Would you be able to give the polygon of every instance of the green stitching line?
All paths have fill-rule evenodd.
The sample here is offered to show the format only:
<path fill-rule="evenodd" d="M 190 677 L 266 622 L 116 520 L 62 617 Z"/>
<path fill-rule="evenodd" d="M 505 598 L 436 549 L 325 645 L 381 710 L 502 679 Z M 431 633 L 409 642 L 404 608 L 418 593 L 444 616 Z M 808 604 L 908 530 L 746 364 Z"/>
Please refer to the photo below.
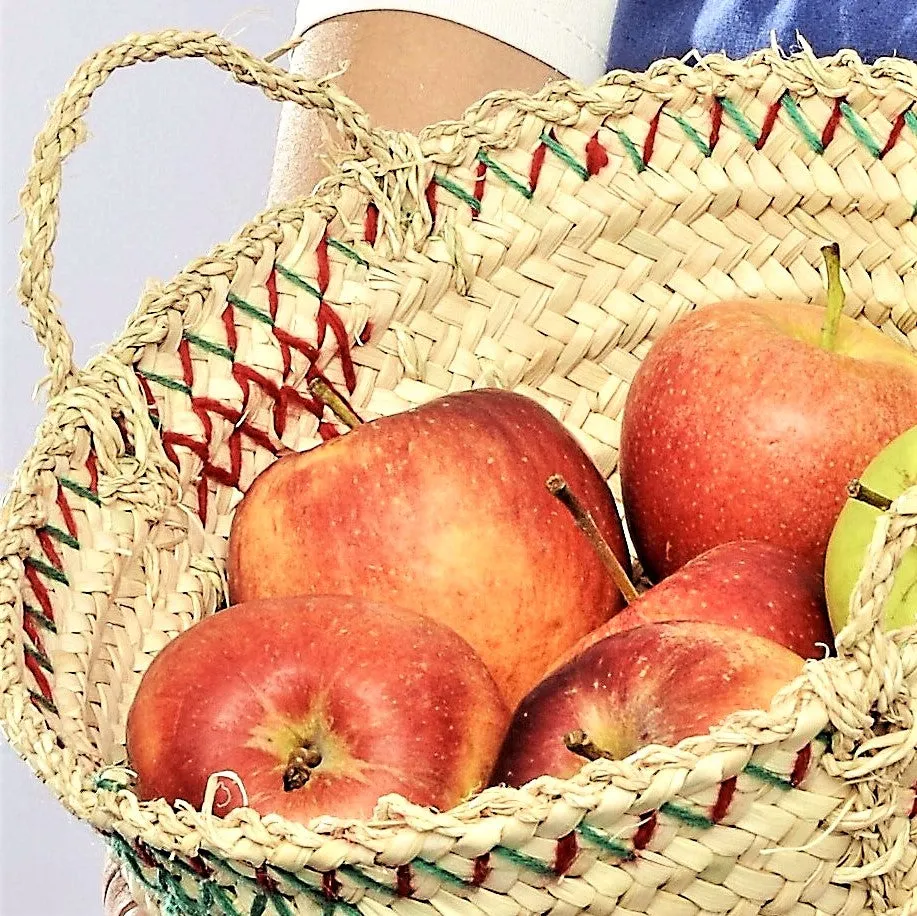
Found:
<path fill-rule="evenodd" d="M 914 134 L 917 135 L 917 116 L 912 109 L 908 109 L 904 115 L 905 122 Z"/>
<path fill-rule="evenodd" d="M 749 763 L 744 769 L 744 772 L 762 781 L 774 786 L 786 789 L 793 788 L 792 783 L 784 777 L 768 769 L 758 765 Z"/>
<path fill-rule="evenodd" d="M 824 145 L 818 135 L 811 126 L 792 96 L 787 92 L 781 97 L 781 105 L 789 117 L 813 151 L 819 154 L 823 154 L 825 149 Z"/>
<path fill-rule="evenodd" d="M 64 572 L 37 558 L 26 557 L 24 562 L 37 570 L 47 577 L 66 586 L 70 585 L 68 579 Z"/>
<path fill-rule="evenodd" d="M 481 202 L 474 196 L 459 185 L 440 175 L 434 174 L 433 180 L 438 185 L 448 191 L 468 205 L 475 213 L 480 212 L 481 206 Z"/>
<path fill-rule="evenodd" d="M 576 830 L 587 842 L 621 859 L 634 859 L 634 852 L 624 843 L 609 836 L 603 832 L 584 823 L 580 823 Z"/>
<path fill-rule="evenodd" d="M 183 337 L 191 343 L 213 354 L 221 357 L 231 362 L 235 361 L 235 355 L 233 351 L 227 347 L 210 341 L 190 332 L 185 332 Z"/>
<path fill-rule="evenodd" d="M 24 652 L 36 660 L 40 667 L 50 673 L 54 673 L 50 660 L 45 654 L 27 643 L 23 643 Z"/>
<path fill-rule="evenodd" d="M 78 540 L 67 532 L 51 525 L 41 527 L 40 531 L 46 533 L 56 540 L 74 549 L 80 550 L 80 545 Z"/>
<path fill-rule="evenodd" d="M 739 130 L 748 141 L 754 145 L 758 142 L 759 136 L 754 128 L 744 115 L 732 101 L 724 97 L 718 99 L 723 109 L 731 118 Z"/>
<path fill-rule="evenodd" d="M 198 901 L 188 895 L 182 886 L 180 879 L 176 878 L 168 869 L 160 865 L 158 868 L 159 886 L 163 894 L 167 895 L 166 902 L 184 912 L 189 913 L 193 916 L 206 916 L 206 911 L 202 910 Z"/>
<path fill-rule="evenodd" d="M 321 299 L 322 295 L 318 288 L 309 283 L 303 278 L 297 274 L 277 262 L 275 266 L 277 271 L 284 277 L 295 285 L 306 291 L 317 299 Z"/>
<path fill-rule="evenodd" d="M 44 629 L 52 633 L 57 634 L 57 628 L 55 622 L 41 611 L 29 605 L 24 603 L 23 608 L 24 613 L 32 618 Z"/>
<path fill-rule="evenodd" d="M 46 698 L 40 693 L 30 689 L 29 692 L 30 696 L 36 703 L 47 711 L 55 715 L 58 715 L 58 711 L 56 705 L 50 700 Z"/>
<path fill-rule="evenodd" d="M 271 327 L 274 327 L 274 320 L 270 315 L 260 310 L 232 292 L 227 293 L 227 301 L 239 309 Z"/>
<path fill-rule="evenodd" d="M 681 116 L 663 109 L 663 113 L 676 121 L 688 137 L 705 157 L 709 157 L 712 153 L 711 147 L 702 137 L 698 131 Z"/>
<path fill-rule="evenodd" d="M 512 175 L 495 161 L 486 152 L 482 151 L 477 154 L 477 159 L 483 163 L 506 184 L 511 187 L 527 199 L 531 199 L 534 191 Z"/>
<path fill-rule="evenodd" d="M 355 250 L 341 242 L 331 238 L 327 238 L 328 245 L 364 267 L 369 267 L 369 263 Z"/>
<path fill-rule="evenodd" d="M 114 780 L 101 777 L 103 778 L 95 778 L 94 783 L 95 787 L 107 791 L 118 791 L 124 787 L 123 785 Z"/>
<path fill-rule="evenodd" d="M 840 108 L 852 131 L 857 138 L 876 159 L 881 155 L 881 148 L 874 139 L 866 126 L 856 113 L 847 102 L 841 102 Z"/>
<path fill-rule="evenodd" d="M 314 899 L 322 903 L 323 913 L 333 914 L 339 906 L 349 916 L 362 916 L 358 908 L 342 900 L 328 900 L 323 893 L 294 874 L 272 865 L 272 870 L 294 887 L 298 891 L 305 893 Z M 392 896 L 392 892 L 390 888 L 380 885 Z M 343 866 L 336 871 L 340 872 L 348 866 Z M 327 909 L 330 904 L 331 909 Z"/>
<path fill-rule="evenodd" d="M 690 826 L 699 828 L 708 829 L 713 826 L 713 822 L 705 815 L 685 807 L 670 802 L 666 802 L 658 809 L 664 813 L 677 819 Z"/>
<path fill-rule="evenodd" d="M 420 871 L 440 879 L 445 883 L 449 884 L 456 887 L 467 887 L 469 883 L 457 875 L 433 863 L 423 859 L 417 858 L 411 863 L 417 871 Z"/>
<path fill-rule="evenodd" d="M 145 378 L 150 381 L 155 382 L 165 387 L 185 394 L 190 397 L 191 395 L 191 388 L 183 382 L 181 382 L 172 378 L 148 371 L 138 369 L 137 371 Z"/>
<path fill-rule="evenodd" d="M 211 889 L 214 897 L 226 916 L 239 916 L 239 914 L 233 905 L 226 890 L 215 881 L 211 880 L 206 883 Z"/>
<path fill-rule="evenodd" d="M 559 158 L 575 172 L 585 181 L 590 177 L 587 169 L 563 146 L 556 140 L 551 137 L 544 131 L 540 137 L 541 142 L 545 144 Z"/>
<path fill-rule="evenodd" d="M 508 861 L 520 867 L 528 869 L 540 875 L 546 876 L 550 876 L 554 875 L 554 870 L 551 866 L 539 859 L 501 845 L 493 847 L 492 852 L 497 854 Z"/>
<path fill-rule="evenodd" d="M 632 139 L 623 130 L 612 128 L 613 132 L 619 137 L 631 161 L 638 173 L 642 172 L 647 166 Z"/>
<path fill-rule="evenodd" d="M 119 834 L 115 833 L 109 837 L 109 842 L 118 856 L 127 863 L 131 870 L 142 884 L 151 890 L 155 890 L 156 886 L 147 879 L 132 850 L 125 840 Z"/>
<path fill-rule="evenodd" d="M 87 499 L 97 505 L 101 506 L 101 500 L 97 493 L 91 490 L 87 487 L 65 477 L 60 477 L 58 480 L 60 485 L 83 498 Z"/>

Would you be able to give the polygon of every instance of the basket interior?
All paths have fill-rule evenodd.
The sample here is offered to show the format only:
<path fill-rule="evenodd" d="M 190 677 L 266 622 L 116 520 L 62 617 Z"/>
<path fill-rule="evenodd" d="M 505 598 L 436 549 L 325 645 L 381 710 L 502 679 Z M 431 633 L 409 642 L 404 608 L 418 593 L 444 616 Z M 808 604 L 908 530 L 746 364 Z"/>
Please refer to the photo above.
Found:
<path fill-rule="evenodd" d="M 158 334 L 130 325 L 117 345 L 126 355 L 172 478 L 134 475 L 131 486 L 99 465 L 100 447 L 113 463 L 137 461 L 136 443 L 114 416 L 110 430 L 79 429 L 66 453 L 49 454 L 41 479 L 45 516 L 26 563 L 22 605 L 24 678 L 33 702 L 92 767 L 123 761 L 126 713 L 145 667 L 168 640 L 224 603 L 223 567 L 232 510 L 257 474 L 284 452 L 312 447 L 343 431 L 308 393 L 307 380 L 322 374 L 365 420 L 399 411 L 449 392 L 485 385 L 515 389 L 540 401 L 578 437 L 619 496 L 616 466 L 621 413 L 630 381 L 653 340 L 686 309 L 728 297 L 771 297 L 823 302 L 820 246 L 835 240 L 841 244 L 848 313 L 917 348 L 917 225 L 917 117 L 902 86 L 852 81 L 841 95 L 800 79 L 797 87 L 764 61 L 714 80 L 685 67 L 658 70 L 640 88 L 610 80 L 587 93 L 589 105 L 558 107 L 555 118 L 509 105 L 489 113 L 490 125 L 513 142 L 492 147 L 468 142 L 459 164 L 435 165 L 453 155 L 454 139 L 447 132 L 424 139 L 431 157 L 413 204 L 394 215 L 411 226 L 417 242 L 392 253 L 393 219 L 360 191 L 342 190 L 331 219 L 311 208 L 244 232 L 230 256 L 196 263 L 158 293 Z"/>

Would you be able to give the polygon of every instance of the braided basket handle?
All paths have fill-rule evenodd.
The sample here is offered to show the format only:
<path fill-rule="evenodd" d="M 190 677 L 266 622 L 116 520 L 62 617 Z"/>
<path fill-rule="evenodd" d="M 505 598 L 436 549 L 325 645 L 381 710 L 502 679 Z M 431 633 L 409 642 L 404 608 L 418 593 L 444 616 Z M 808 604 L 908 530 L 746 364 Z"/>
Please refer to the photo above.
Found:
<path fill-rule="evenodd" d="M 97 52 L 79 67 L 56 102 L 47 123 L 35 141 L 31 166 L 20 200 L 26 221 L 20 256 L 21 265 L 17 291 L 45 357 L 49 371 L 48 392 L 51 398 L 63 392 L 75 377 L 72 340 L 60 316 L 57 299 L 51 289 L 52 248 L 56 238 L 59 215 L 59 197 L 63 162 L 87 135 L 82 118 L 94 93 L 117 69 L 166 58 L 203 58 L 229 73 L 238 82 L 257 86 L 271 99 L 291 102 L 320 111 L 334 120 L 347 144 L 357 150 L 374 148 L 377 138 L 364 111 L 335 87 L 324 81 L 306 79 L 272 65 L 271 61 L 300 42 L 296 39 L 263 60 L 213 32 L 166 31 L 130 36 Z"/>

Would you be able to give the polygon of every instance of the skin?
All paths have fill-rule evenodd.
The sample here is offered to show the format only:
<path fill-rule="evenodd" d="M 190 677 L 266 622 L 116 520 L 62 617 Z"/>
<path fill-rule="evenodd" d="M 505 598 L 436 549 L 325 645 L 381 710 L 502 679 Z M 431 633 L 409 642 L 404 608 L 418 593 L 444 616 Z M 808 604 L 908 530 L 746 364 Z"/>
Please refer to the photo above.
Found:
<path fill-rule="evenodd" d="M 476 649 L 492 673 L 511 709 L 563 652 L 621 608 L 624 602 L 590 545 L 563 506 L 545 489 L 546 478 L 559 471 L 586 506 L 626 569 L 631 566 L 616 505 L 603 478 L 563 425 L 530 398 L 504 391 L 481 389 L 439 398 L 413 410 L 373 421 L 307 452 L 283 457 L 257 478 L 237 509 L 230 536 L 227 574 L 233 603 L 261 597 L 330 592 L 402 606 L 451 626 Z"/>
<path fill-rule="evenodd" d="M 844 502 L 848 483 L 881 447 L 917 421 L 917 356 L 878 331 L 842 317 L 834 352 L 817 346 L 824 310 L 815 306 L 754 300 L 707 305 L 680 319 L 654 344 L 637 372 L 626 402 L 622 429 L 620 467 L 625 514 L 638 553 L 654 581 L 665 577 L 708 548 L 731 540 L 760 539 L 786 547 L 821 573 L 829 536 Z"/>
<path fill-rule="evenodd" d="M 401 609 L 338 596 L 321 596 L 307 599 L 269 600 L 234 606 L 192 627 L 160 652 L 144 676 L 128 717 L 127 758 L 138 774 L 138 795 L 144 799 L 183 799 L 200 808 L 209 775 L 230 769 L 243 778 L 249 805 L 263 815 L 274 813 L 305 824 L 318 815 L 368 818 L 381 794 L 400 793 L 417 803 L 448 809 L 484 783 L 510 716 L 489 673 L 470 647 L 449 628 Z M 302 748 L 317 750 L 322 758 L 303 787 L 285 792 L 282 778 L 293 753 Z M 226 779 L 215 796 L 214 813 L 224 815 L 244 802 L 240 790 Z"/>
<path fill-rule="evenodd" d="M 291 71 L 315 78 L 339 70 L 342 61 L 349 61 L 348 69 L 335 82 L 367 111 L 374 126 L 418 132 L 424 127 L 442 120 L 458 118 L 468 106 L 497 89 L 517 89 L 534 92 L 563 75 L 530 56 L 482 33 L 435 17 L 396 11 L 369 11 L 333 18 L 311 28 L 293 55 Z M 315 152 L 324 148 L 328 131 L 319 114 L 287 103 L 281 118 L 269 197 L 274 204 L 308 194 L 326 171 Z M 338 134 L 331 129 L 331 142 L 341 142 Z"/>
<path fill-rule="evenodd" d="M 805 658 L 824 658 L 825 645 L 833 645 L 833 635 L 826 611 L 822 579 L 796 556 L 780 547 L 759 541 L 736 541 L 711 548 L 641 595 L 637 600 L 607 623 L 586 636 L 557 663 L 559 667 L 591 645 L 610 635 L 647 623 L 682 620 L 705 621 L 731 626 L 769 639 Z"/>
<path fill-rule="evenodd" d="M 518 706 L 491 777 L 491 785 L 521 786 L 542 774 L 568 778 L 578 771 L 585 761 L 565 748 L 564 735 L 581 729 L 608 755 L 619 760 L 649 744 L 673 745 L 687 737 L 704 734 L 730 712 L 768 707 L 775 693 L 796 677 L 802 670 L 803 660 L 784 647 L 755 634 L 714 623 L 681 621 L 649 623 L 610 636 L 592 645 L 540 683 Z"/>
<path fill-rule="evenodd" d="M 878 509 L 858 500 L 847 499 L 830 538 L 826 556 L 825 587 L 829 613 L 836 633 L 847 623 L 850 602 L 880 513 Z M 858 479 L 869 488 L 890 499 L 896 498 L 909 488 L 917 485 L 917 425 L 895 439 L 876 456 Z M 893 587 L 884 605 L 885 627 L 892 629 L 913 624 L 917 619 L 917 546 L 912 546 L 905 554 L 895 574 Z"/>

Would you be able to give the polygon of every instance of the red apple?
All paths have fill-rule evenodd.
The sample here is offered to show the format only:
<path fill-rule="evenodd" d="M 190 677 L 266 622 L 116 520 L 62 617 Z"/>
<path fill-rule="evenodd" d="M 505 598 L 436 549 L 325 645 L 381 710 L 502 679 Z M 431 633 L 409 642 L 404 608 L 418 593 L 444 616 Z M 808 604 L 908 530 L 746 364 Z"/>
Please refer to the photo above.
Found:
<path fill-rule="evenodd" d="M 397 792 L 422 805 L 449 808 L 485 783 L 510 715 L 491 676 L 473 650 L 452 630 L 432 620 L 395 607 L 337 595 L 256 601 L 233 606 L 191 627 L 160 651 L 143 677 L 127 719 L 128 764 L 137 772 L 137 794 L 143 799 L 184 800 L 200 808 L 210 775 L 229 770 L 240 776 L 250 808 L 305 823 L 317 815 L 368 817 L 380 795 Z M 220 816 L 244 803 L 242 794 L 231 780 L 221 778 L 213 810 Z"/>
<path fill-rule="evenodd" d="M 580 731 L 605 755 L 619 760 L 648 744 L 672 745 L 689 736 L 702 735 L 731 712 L 768 707 L 774 695 L 801 672 L 804 661 L 793 652 L 763 637 L 717 623 L 683 621 L 651 623 L 613 634 L 592 645 L 542 681 L 518 706 L 491 777 L 491 784 L 522 785 L 543 774 L 569 778 L 583 765 L 583 758 L 567 749 L 564 736 Z"/>
<path fill-rule="evenodd" d="M 412 410 L 368 422 L 309 451 L 281 458 L 257 478 L 236 511 L 229 541 L 228 578 L 232 600 L 334 592 L 403 606 L 445 623 L 462 635 L 484 659 L 511 708 L 534 685 L 554 658 L 620 608 L 624 602 L 594 552 L 564 508 L 546 491 L 545 481 L 552 473 L 563 472 L 624 564 L 630 566 L 620 518 L 605 480 L 565 427 L 533 399 L 507 391 L 480 389 L 442 397 Z"/>
<path fill-rule="evenodd" d="M 917 422 L 917 355 L 877 330 L 842 316 L 835 336 L 821 343 L 826 310 L 813 305 L 763 301 L 727 302 L 701 307 L 674 323 L 653 345 L 635 375 L 626 401 L 621 434 L 620 469 L 624 510 L 637 554 L 652 580 L 663 578 L 714 545 L 734 540 L 760 539 L 788 548 L 819 572 L 823 569 L 828 538 L 845 500 L 847 484 L 886 443 Z"/>
<path fill-rule="evenodd" d="M 827 647 L 833 646 L 833 634 L 827 612 L 822 578 L 796 556 L 783 548 L 761 541 L 734 541 L 711 548 L 641 595 L 631 605 L 585 637 L 555 664 L 559 667 L 591 645 L 608 636 L 646 623 L 682 620 L 706 621 L 727 625 L 769 638 L 805 658 L 823 658 Z"/>

